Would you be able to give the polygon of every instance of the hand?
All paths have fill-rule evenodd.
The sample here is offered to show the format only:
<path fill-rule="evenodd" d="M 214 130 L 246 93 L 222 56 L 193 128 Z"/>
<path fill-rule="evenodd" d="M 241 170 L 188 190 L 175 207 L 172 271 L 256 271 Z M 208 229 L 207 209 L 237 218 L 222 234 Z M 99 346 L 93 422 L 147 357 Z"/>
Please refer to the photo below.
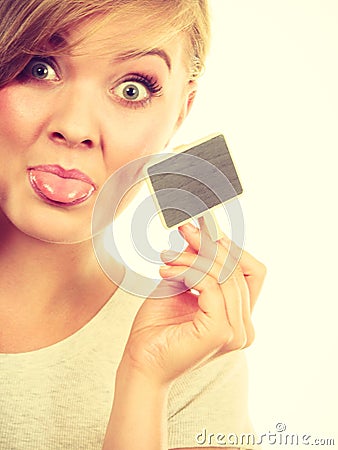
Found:
<path fill-rule="evenodd" d="M 199 292 L 198 295 L 188 291 L 170 298 L 160 299 L 146 299 L 135 318 L 125 350 L 123 360 L 130 367 L 135 368 L 159 385 L 167 384 L 187 370 L 214 353 L 226 353 L 250 345 L 254 337 L 254 330 L 251 319 L 251 313 L 260 291 L 266 274 L 265 266 L 248 253 L 240 249 L 226 237 L 214 244 L 205 232 L 201 222 L 201 230 L 190 224 L 182 226 L 180 230 L 189 245 L 186 250 L 174 258 L 170 255 L 163 255 L 167 266 L 159 271 L 164 279 L 173 278 L 184 282 L 188 288 Z M 228 270 L 230 277 L 223 277 Z"/>

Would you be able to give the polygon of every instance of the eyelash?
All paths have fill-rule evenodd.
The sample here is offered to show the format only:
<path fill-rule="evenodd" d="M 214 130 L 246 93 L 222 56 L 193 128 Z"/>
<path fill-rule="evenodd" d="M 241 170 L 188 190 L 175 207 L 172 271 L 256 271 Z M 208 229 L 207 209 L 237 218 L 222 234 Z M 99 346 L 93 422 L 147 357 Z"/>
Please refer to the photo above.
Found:
<path fill-rule="evenodd" d="M 115 88 L 110 89 L 112 93 L 118 87 L 124 83 L 139 83 L 143 85 L 150 95 L 138 101 L 131 101 L 116 95 L 114 96 L 119 104 L 132 109 L 136 109 L 148 106 L 151 102 L 153 97 L 161 97 L 163 89 L 155 77 L 150 75 L 139 73 L 132 73 L 118 81 Z M 39 62 L 44 63 L 50 66 L 58 77 L 59 70 L 55 61 L 53 58 L 41 57 L 33 57 L 28 63 L 21 73 L 18 75 L 18 79 L 23 82 L 36 82 L 40 83 L 42 82 L 49 83 L 55 80 L 47 80 L 35 78 L 29 71 L 30 66 L 34 61 L 37 65 Z"/>
<path fill-rule="evenodd" d="M 124 83 L 130 82 L 132 84 L 133 82 L 142 84 L 146 88 L 149 93 L 149 97 L 146 98 L 139 101 L 130 101 L 116 96 L 118 102 L 124 106 L 134 109 L 137 109 L 141 107 L 146 107 L 151 101 L 153 97 L 160 97 L 162 94 L 163 88 L 156 79 L 152 76 L 144 74 L 138 74 L 129 74 L 123 79 L 118 81 L 117 87 Z"/>

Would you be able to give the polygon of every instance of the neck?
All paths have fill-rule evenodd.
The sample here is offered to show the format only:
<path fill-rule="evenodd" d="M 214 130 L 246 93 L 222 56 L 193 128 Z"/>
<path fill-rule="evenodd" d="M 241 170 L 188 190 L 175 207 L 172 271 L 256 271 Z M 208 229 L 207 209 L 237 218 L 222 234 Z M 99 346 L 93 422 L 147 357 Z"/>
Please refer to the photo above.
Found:
<path fill-rule="evenodd" d="M 44 242 L 23 233 L 15 227 L 5 216 L 0 214 L 0 299 L 0 306 L 6 307 L 10 304 L 13 308 L 32 307 L 44 309 L 60 302 L 68 303 L 84 296 L 80 294 L 93 292 L 92 286 L 96 286 L 98 292 L 112 292 L 115 287 L 111 281 L 106 278 L 96 260 L 92 245 L 91 240 L 75 244 L 57 244 Z"/>

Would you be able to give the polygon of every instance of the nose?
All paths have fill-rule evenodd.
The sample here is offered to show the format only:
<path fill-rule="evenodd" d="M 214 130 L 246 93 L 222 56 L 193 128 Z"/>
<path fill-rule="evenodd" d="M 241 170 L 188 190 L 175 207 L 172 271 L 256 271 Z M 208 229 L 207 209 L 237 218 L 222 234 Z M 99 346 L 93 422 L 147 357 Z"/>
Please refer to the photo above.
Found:
<path fill-rule="evenodd" d="M 53 111 L 52 116 L 48 125 L 48 138 L 54 143 L 72 148 L 92 149 L 100 145 L 100 132 L 99 119 L 96 113 L 98 105 L 94 100 L 96 96 L 90 93 L 88 89 L 78 88 L 76 89 L 68 89 L 61 93 L 53 105 Z"/>

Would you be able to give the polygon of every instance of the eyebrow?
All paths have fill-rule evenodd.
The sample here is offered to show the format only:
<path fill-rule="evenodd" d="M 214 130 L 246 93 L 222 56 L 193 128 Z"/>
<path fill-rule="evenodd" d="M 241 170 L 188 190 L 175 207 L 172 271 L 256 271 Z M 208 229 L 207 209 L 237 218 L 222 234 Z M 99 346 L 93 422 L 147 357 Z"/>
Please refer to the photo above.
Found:
<path fill-rule="evenodd" d="M 148 51 L 137 50 L 133 50 L 123 53 L 119 54 L 115 59 L 117 61 L 123 61 L 131 59 L 134 59 L 150 55 L 153 55 L 158 56 L 163 59 L 167 66 L 170 72 L 171 70 L 171 60 L 169 56 L 164 50 L 156 48 L 155 48 Z"/>

